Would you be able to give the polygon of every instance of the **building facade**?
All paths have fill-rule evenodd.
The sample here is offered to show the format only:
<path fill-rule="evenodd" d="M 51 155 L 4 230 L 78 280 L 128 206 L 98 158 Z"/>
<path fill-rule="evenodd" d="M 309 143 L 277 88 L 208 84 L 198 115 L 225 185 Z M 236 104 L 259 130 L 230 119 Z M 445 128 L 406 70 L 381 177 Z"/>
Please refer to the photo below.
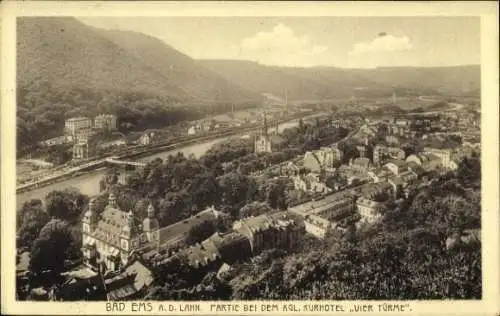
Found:
<path fill-rule="evenodd" d="M 115 130 L 117 127 L 117 118 L 115 115 L 109 114 L 100 114 L 94 118 L 94 128 L 98 129 L 109 130 Z"/>
<path fill-rule="evenodd" d="M 376 145 L 373 149 L 373 164 L 378 165 L 382 164 L 388 160 L 404 160 L 406 155 L 405 154 L 404 150 L 401 149 L 396 147 L 387 147 L 383 145 Z"/>
<path fill-rule="evenodd" d="M 76 134 L 79 130 L 84 129 L 92 128 L 92 119 L 88 117 L 75 117 L 73 118 L 67 119 L 65 122 L 65 128 L 66 132 L 72 135 L 76 135 Z"/>
<path fill-rule="evenodd" d="M 82 220 L 82 250 L 85 263 L 105 271 L 114 271 L 126 265 L 134 253 L 140 251 L 148 251 L 154 255 L 158 254 L 159 248 L 163 251 L 173 251 L 183 246 L 188 235 L 190 228 L 205 221 L 215 221 L 219 219 L 219 213 L 213 207 L 205 210 L 189 218 L 165 227 L 161 227 L 156 217 L 154 207 L 150 204 L 147 212 L 147 216 L 141 223 L 132 211 L 126 212 L 120 209 L 117 204 L 115 195 L 110 193 L 107 205 L 99 217 L 96 213 L 92 200 Z"/>
<path fill-rule="evenodd" d="M 381 202 L 377 202 L 373 200 L 361 197 L 356 201 L 357 210 L 361 217 L 360 223 L 367 223 L 371 224 L 379 220 L 382 216 L 381 212 L 385 208 L 385 203 Z"/>
<path fill-rule="evenodd" d="M 266 214 L 255 217 L 251 217 L 240 220 L 234 222 L 233 226 L 233 230 L 247 237 L 250 242 L 252 252 L 255 254 L 267 249 L 276 248 L 285 248 L 289 249 L 295 246 L 305 232 L 305 227 L 299 223 L 296 219 L 292 218 L 288 212 L 280 212 L 273 214 Z"/>
<path fill-rule="evenodd" d="M 326 193 L 331 192 L 331 189 L 327 187 L 325 183 L 321 182 L 318 174 L 314 173 L 310 173 L 306 175 L 297 175 L 292 177 L 294 184 L 294 189 L 296 190 L 313 193 Z"/>
<path fill-rule="evenodd" d="M 446 169 L 451 169 L 454 167 L 451 163 L 452 159 L 451 158 L 452 153 L 451 149 L 440 149 L 425 147 L 427 148 L 424 148 L 423 152 L 428 154 L 432 154 L 440 158 L 441 160 L 442 167 Z"/>
<path fill-rule="evenodd" d="M 77 140 L 73 145 L 72 154 L 73 152 L 73 160 L 87 159 L 89 156 L 89 145 L 87 140 Z"/>

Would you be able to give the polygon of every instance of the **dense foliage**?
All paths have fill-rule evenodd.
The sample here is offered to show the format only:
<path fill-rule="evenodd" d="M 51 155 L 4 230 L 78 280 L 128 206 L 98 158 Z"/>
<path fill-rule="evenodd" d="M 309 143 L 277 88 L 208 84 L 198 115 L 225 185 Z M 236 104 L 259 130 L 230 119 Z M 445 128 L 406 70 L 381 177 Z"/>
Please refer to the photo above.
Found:
<path fill-rule="evenodd" d="M 179 106 L 178 101 L 174 99 L 145 93 L 116 91 L 104 91 L 80 88 L 55 88 L 51 84 L 40 79 L 29 85 L 21 85 L 17 92 L 17 141 L 18 151 L 36 146 L 38 141 L 62 135 L 64 130 L 64 122 L 68 117 L 85 116 L 93 117 L 102 113 L 115 114 L 118 118 L 119 130 L 123 132 L 136 131 L 141 131 L 151 128 L 162 128 L 175 125 L 184 121 L 198 119 L 209 113 L 214 114 L 229 112 L 232 105 L 228 103 L 200 104 L 193 104 L 189 106 Z M 241 109 L 256 106 L 251 103 L 242 103 L 237 105 L 237 109 Z"/>
<path fill-rule="evenodd" d="M 482 295 L 481 288 L 481 245 L 479 240 L 448 249 L 446 245 L 448 237 L 472 229 L 480 229 L 480 157 L 474 156 L 461 163 L 458 170 L 453 174 L 444 175 L 429 185 L 414 189 L 407 200 L 392 205 L 383 217 L 381 222 L 372 226 L 361 227 L 353 234 L 334 234 L 322 242 L 304 237 L 300 246 L 290 252 L 275 249 L 266 251 L 255 257 L 250 262 L 234 264 L 229 277 L 212 280 L 209 287 L 213 292 L 207 292 L 205 287 L 192 282 L 176 283 L 176 287 L 166 284 L 156 294 L 155 298 L 164 299 L 183 293 L 183 299 L 198 299 L 203 292 L 204 298 L 216 299 L 227 298 L 230 289 L 230 298 L 247 300 L 260 299 L 422 299 L 480 299 Z M 241 209 L 252 213 L 254 202 Z M 469 175 L 466 182 L 461 181 L 465 174 Z"/>

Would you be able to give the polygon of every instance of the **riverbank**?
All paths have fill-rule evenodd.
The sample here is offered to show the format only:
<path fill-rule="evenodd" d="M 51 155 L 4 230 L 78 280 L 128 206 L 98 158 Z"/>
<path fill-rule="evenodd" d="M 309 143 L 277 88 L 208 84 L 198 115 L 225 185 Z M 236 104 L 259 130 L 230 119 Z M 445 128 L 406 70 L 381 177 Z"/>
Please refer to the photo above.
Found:
<path fill-rule="evenodd" d="M 135 147 L 136 151 L 119 154 L 111 154 L 98 160 L 85 162 L 85 164 L 73 167 L 73 168 L 63 171 L 59 174 L 53 175 L 30 183 L 26 183 L 16 188 L 16 194 L 24 194 L 36 189 L 39 189 L 45 186 L 50 185 L 73 178 L 82 172 L 88 172 L 104 166 L 106 158 L 113 157 L 120 159 L 138 159 L 151 156 L 157 154 L 167 151 L 168 152 L 179 149 L 183 147 L 192 146 L 225 138 L 250 133 L 259 129 L 261 126 L 250 126 L 245 128 L 234 129 L 200 137 L 178 142 L 174 144 L 170 143 L 169 144 L 161 143 L 146 147 Z M 280 125 L 295 121 L 301 118 L 306 119 L 310 117 L 314 117 L 317 113 L 306 115 L 299 113 L 279 121 Z"/>

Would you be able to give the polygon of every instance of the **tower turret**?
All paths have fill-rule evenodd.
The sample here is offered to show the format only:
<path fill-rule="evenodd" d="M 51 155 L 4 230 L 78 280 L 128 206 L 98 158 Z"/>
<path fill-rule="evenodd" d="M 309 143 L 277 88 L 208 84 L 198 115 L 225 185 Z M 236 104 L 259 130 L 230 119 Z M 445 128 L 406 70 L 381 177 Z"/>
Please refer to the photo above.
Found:
<path fill-rule="evenodd" d="M 87 211 L 86 211 L 82 220 L 83 232 L 86 233 L 90 233 L 95 227 L 97 223 L 97 214 L 95 211 L 94 206 L 95 208 L 95 203 L 93 199 L 89 201 L 89 203 Z"/>
<path fill-rule="evenodd" d="M 117 206 L 116 202 L 116 198 L 115 194 L 111 192 L 109 195 L 108 200 L 108 206 L 111 207 L 116 208 Z"/>
<path fill-rule="evenodd" d="M 121 254 L 121 260 L 124 265 L 128 262 L 129 255 L 133 248 L 132 241 L 137 235 L 137 229 L 135 225 L 134 215 L 131 209 L 126 215 L 126 222 L 122 229 L 120 236 Z"/>
<path fill-rule="evenodd" d="M 82 220 L 82 229 L 83 233 L 82 244 L 82 251 L 85 264 L 91 264 L 95 263 L 96 252 L 95 241 L 91 236 L 97 224 L 98 218 L 97 214 L 94 209 L 94 200 L 90 200 L 87 211 L 86 211 Z"/>
<path fill-rule="evenodd" d="M 157 230 L 159 229 L 159 222 L 155 216 L 155 210 L 152 204 L 149 204 L 147 214 L 147 219 L 146 217 L 143 221 L 142 229 L 146 234 L 149 240 L 153 239 L 152 238 L 152 233 Z"/>

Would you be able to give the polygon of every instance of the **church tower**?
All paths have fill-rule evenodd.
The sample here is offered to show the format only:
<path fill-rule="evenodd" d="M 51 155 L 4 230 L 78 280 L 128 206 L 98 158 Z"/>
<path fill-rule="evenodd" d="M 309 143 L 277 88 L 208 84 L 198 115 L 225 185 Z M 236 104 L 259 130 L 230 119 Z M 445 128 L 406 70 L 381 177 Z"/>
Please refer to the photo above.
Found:
<path fill-rule="evenodd" d="M 266 111 L 264 111 L 264 125 L 262 130 L 260 134 L 256 137 L 254 145 L 254 149 L 255 153 L 267 152 L 271 152 L 272 150 L 271 146 L 271 142 L 269 138 L 268 130 L 267 119 Z"/>
<path fill-rule="evenodd" d="M 123 265 L 127 264 L 129 256 L 131 252 L 135 247 L 133 239 L 137 238 L 137 228 L 135 224 L 134 214 L 131 209 L 126 215 L 126 223 L 123 227 L 120 235 L 121 255 L 121 261 Z"/>
<path fill-rule="evenodd" d="M 93 238 L 89 238 L 92 234 L 95 229 L 98 220 L 98 216 L 94 209 L 94 200 L 90 200 L 87 211 L 86 211 L 82 220 L 82 251 L 85 264 L 92 265 L 95 263 L 96 253 L 95 241 Z"/>
<path fill-rule="evenodd" d="M 90 233 L 94 230 L 97 223 L 97 214 L 94 209 L 95 205 L 95 203 L 93 199 L 89 201 L 89 203 L 87 211 L 86 211 L 82 220 L 82 229 L 84 233 Z"/>
<path fill-rule="evenodd" d="M 153 233 L 154 232 L 159 229 L 159 222 L 157 218 L 155 216 L 155 210 L 152 204 L 150 203 L 148 207 L 147 214 L 147 216 L 143 221 L 142 229 L 146 234 L 149 241 L 152 241 L 152 237 Z"/>

